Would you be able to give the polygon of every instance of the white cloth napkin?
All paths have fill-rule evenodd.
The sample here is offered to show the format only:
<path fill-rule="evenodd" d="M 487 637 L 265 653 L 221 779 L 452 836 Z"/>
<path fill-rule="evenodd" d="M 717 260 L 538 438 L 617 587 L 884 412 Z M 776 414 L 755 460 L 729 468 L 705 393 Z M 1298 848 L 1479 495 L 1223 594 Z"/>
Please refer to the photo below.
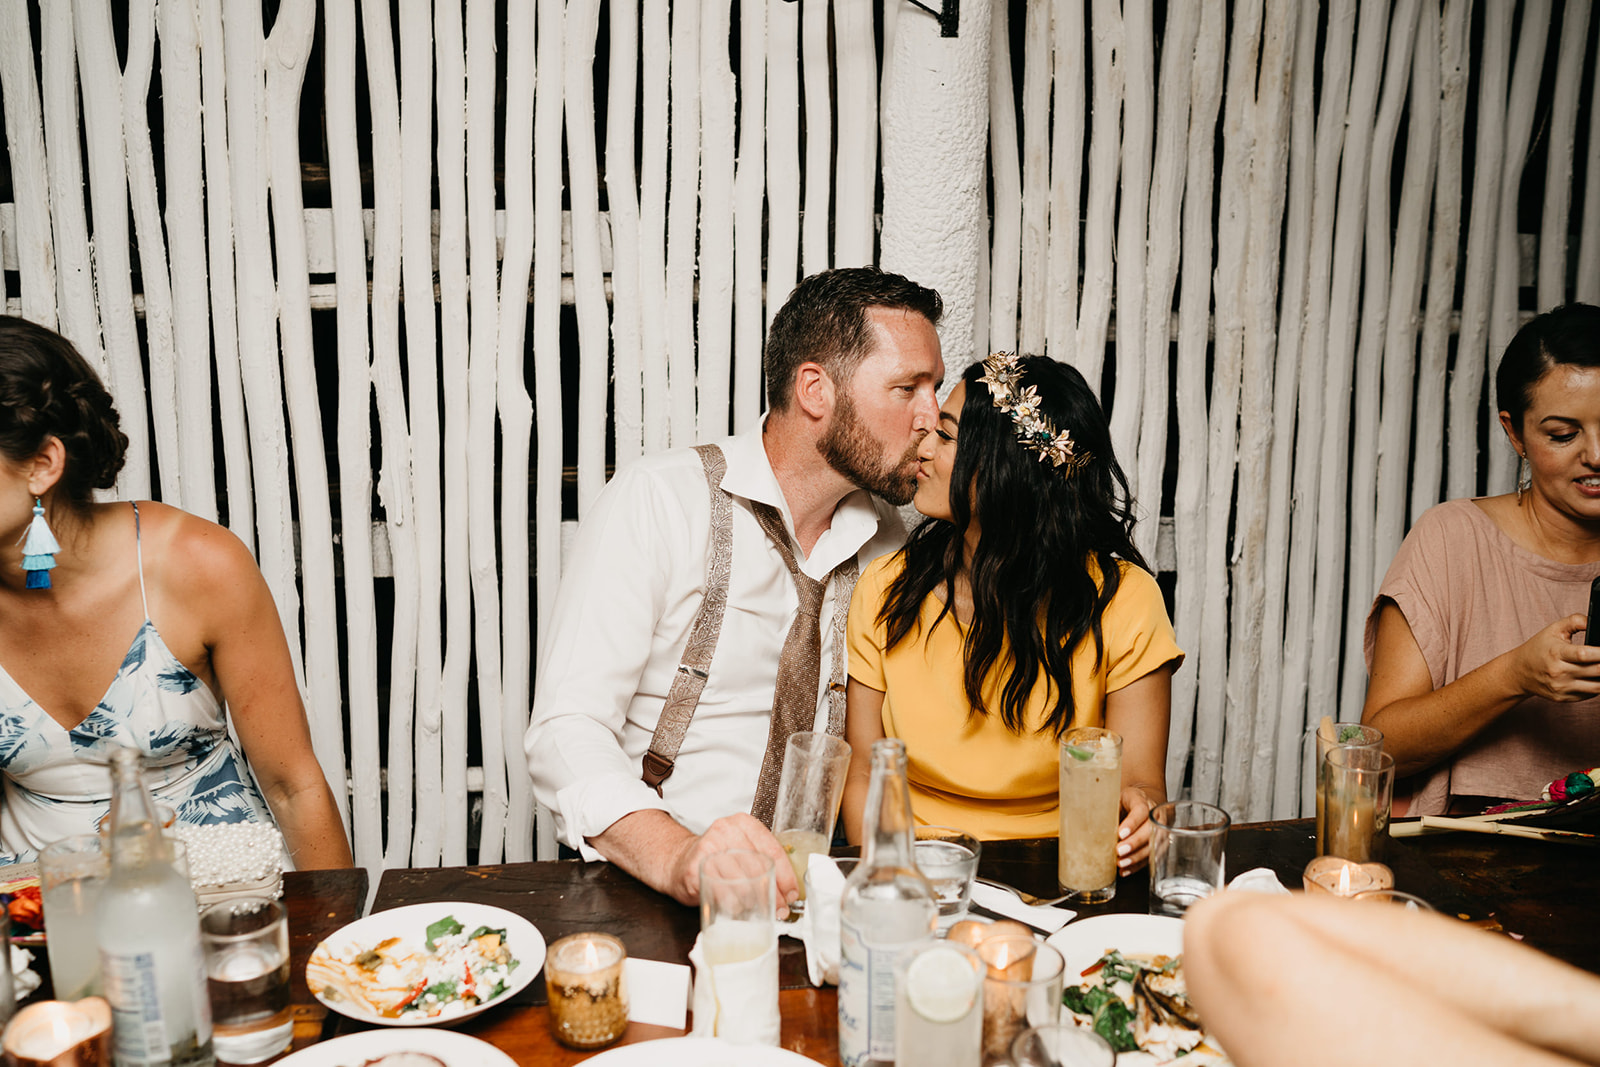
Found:
<path fill-rule="evenodd" d="M 1274 894 L 1286 894 L 1290 892 L 1281 882 L 1274 871 L 1269 868 L 1259 867 L 1236 876 L 1228 885 L 1227 889 Z"/>
<path fill-rule="evenodd" d="M 824 854 L 814 853 L 809 858 L 807 875 L 808 889 L 805 909 L 798 918 L 782 929 L 782 933 L 800 941 L 805 945 L 808 976 L 814 986 L 837 985 L 840 953 L 840 931 L 839 906 L 846 880 L 834 859 Z"/>
<path fill-rule="evenodd" d="M 1077 915 L 1076 911 L 1051 905 L 1026 905 L 1011 892 L 976 881 L 971 886 L 971 900 L 985 909 L 1019 921 L 1048 933 L 1054 933 Z"/>
<path fill-rule="evenodd" d="M 733 963 L 708 966 L 705 962 L 703 930 L 688 956 L 695 969 L 692 1037 L 720 1038 L 742 1044 L 778 1045 L 780 1040 L 779 989 L 777 940 L 774 935 L 766 950 L 759 956 Z"/>
<path fill-rule="evenodd" d="M 31 968 L 34 954 L 13 944 L 10 948 L 10 958 L 13 981 L 14 998 L 19 1001 L 40 987 L 42 980 L 41 976 Z"/>

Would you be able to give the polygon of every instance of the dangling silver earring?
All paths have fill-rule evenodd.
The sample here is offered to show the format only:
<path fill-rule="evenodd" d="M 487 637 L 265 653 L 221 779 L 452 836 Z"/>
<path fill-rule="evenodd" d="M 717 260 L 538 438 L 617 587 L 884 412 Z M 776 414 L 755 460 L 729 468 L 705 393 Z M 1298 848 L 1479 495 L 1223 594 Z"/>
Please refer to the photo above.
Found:
<path fill-rule="evenodd" d="M 1519 453 L 1518 477 L 1517 486 L 1517 500 L 1519 507 L 1522 503 L 1524 495 L 1531 486 L 1531 468 L 1524 454 Z"/>

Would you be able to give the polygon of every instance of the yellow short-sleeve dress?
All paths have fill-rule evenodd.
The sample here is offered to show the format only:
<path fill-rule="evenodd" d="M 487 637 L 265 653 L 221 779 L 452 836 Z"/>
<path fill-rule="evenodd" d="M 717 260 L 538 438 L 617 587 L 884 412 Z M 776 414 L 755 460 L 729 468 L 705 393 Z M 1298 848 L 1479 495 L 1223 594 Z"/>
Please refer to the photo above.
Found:
<path fill-rule="evenodd" d="M 981 839 L 1044 837 L 1058 833 L 1058 743 L 1050 734 L 1037 732 L 1047 711 L 1045 681 L 1040 679 L 1028 704 L 1025 734 L 1010 733 L 996 714 L 969 715 L 963 680 L 963 630 L 950 615 L 933 626 L 942 604 L 932 595 L 922 604 L 918 626 L 892 650 L 887 649 L 886 628 L 877 618 L 889 586 L 904 568 L 903 554 L 897 553 L 877 559 L 862 575 L 855 588 L 848 620 L 849 676 L 884 694 L 882 717 L 885 735 L 905 741 L 913 812 L 918 824 L 957 826 Z M 1159 587 L 1149 572 L 1121 561 L 1121 581 L 1101 620 L 1105 652 L 1096 668 L 1093 636 L 1086 634 L 1072 658 L 1073 726 L 1103 725 L 1105 697 L 1169 663 L 1176 667 L 1182 659 Z M 997 697 L 1001 685 L 992 677 L 984 686 L 985 698 Z"/>

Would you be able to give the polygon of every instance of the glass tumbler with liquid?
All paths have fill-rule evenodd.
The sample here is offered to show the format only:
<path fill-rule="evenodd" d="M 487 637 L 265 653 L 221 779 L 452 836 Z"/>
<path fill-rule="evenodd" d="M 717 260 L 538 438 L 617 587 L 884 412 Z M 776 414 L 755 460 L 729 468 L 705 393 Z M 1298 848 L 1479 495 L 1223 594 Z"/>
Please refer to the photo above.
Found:
<path fill-rule="evenodd" d="M 213 1019 L 213 1034 L 216 1053 L 228 1063 L 251 1064 L 270 1059 L 288 1047 L 293 1037 L 289 984 L 290 980 L 289 932 L 285 907 L 271 897 L 250 896 L 212 904 L 201 913 L 200 921 Z"/>
<path fill-rule="evenodd" d="M 99 949 L 96 937 L 95 917 L 101 892 L 110 870 L 109 854 L 100 833 L 71 836 L 51 843 L 40 852 L 41 901 L 49 934 L 46 943 L 54 992 L 59 1000 L 73 1001 L 101 993 Z"/>
<path fill-rule="evenodd" d="M 1092 727 L 1070 729 L 1063 737 L 1060 751 L 1059 794 L 1060 816 L 1058 881 L 1068 900 L 1079 903 L 1097 903 L 1112 900 L 1116 891 L 1117 865 L 1116 847 L 1120 810 L 1122 737 L 1113 731 Z"/>

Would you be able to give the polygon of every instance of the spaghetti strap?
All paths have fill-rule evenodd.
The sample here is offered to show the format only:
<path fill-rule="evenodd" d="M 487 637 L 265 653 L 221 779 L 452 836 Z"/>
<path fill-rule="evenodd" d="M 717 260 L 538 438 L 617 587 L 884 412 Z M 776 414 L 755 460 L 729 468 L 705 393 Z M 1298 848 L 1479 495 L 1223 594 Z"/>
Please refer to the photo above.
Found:
<path fill-rule="evenodd" d="M 141 599 L 145 620 L 149 622 L 149 614 L 143 570 L 142 553 L 142 539 L 139 512 L 136 502 L 131 502 L 135 520 L 136 542 L 136 553 L 138 565 L 138 572 L 141 594 Z"/>

